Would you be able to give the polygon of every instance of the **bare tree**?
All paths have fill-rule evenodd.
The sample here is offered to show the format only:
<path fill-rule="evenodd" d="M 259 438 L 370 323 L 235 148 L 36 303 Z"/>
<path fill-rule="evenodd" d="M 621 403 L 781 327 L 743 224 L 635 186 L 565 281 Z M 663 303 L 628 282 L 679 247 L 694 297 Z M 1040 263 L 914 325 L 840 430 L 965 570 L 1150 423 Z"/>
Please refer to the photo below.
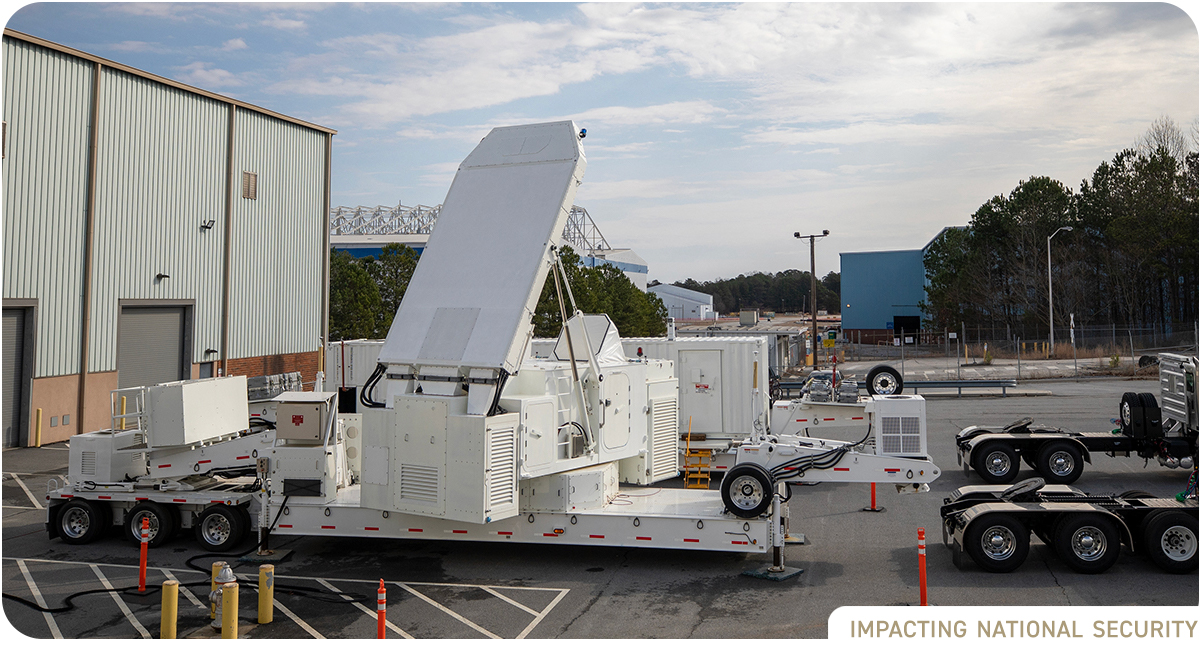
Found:
<path fill-rule="evenodd" d="M 1149 157 L 1162 148 L 1179 163 L 1183 163 L 1188 153 L 1193 150 L 1193 146 L 1196 142 L 1194 138 L 1197 128 L 1193 122 L 1192 136 L 1187 136 L 1181 128 L 1167 115 L 1162 115 L 1154 121 L 1144 134 L 1135 141 L 1134 148 L 1138 155 Z"/>

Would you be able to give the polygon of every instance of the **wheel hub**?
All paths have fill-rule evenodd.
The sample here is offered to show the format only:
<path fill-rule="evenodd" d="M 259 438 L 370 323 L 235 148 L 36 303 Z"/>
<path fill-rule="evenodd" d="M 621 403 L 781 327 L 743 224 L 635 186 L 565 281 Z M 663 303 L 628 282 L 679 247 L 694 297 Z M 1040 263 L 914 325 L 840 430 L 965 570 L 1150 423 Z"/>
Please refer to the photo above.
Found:
<path fill-rule="evenodd" d="M 1174 526 L 1167 529 L 1161 537 L 1161 548 L 1166 555 L 1177 561 L 1184 561 L 1194 556 L 1197 550 L 1197 542 L 1196 535 L 1188 528 L 1181 526 Z"/>
<path fill-rule="evenodd" d="M 86 534 L 90 527 L 90 517 L 85 510 L 74 508 L 65 515 L 62 531 L 72 538 L 79 538 Z"/>
<path fill-rule="evenodd" d="M 1106 555 L 1107 543 L 1103 533 L 1095 527 L 1085 526 L 1076 530 L 1072 537 L 1072 549 L 1076 556 L 1086 561 L 1094 561 Z"/>
<path fill-rule="evenodd" d="M 997 476 L 1005 474 L 1010 470 L 1010 462 L 1008 456 L 1001 452 L 996 452 L 988 456 L 987 466 L 990 473 Z"/>
<path fill-rule="evenodd" d="M 758 480 L 750 476 L 742 476 L 736 478 L 730 489 L 731 496 L 732 501 L 740 508 L 748 510 L 752 509 L 758 505 L 762 500 L 764 496 L 763 490 Z"/>
<path fill-rule="evenodd" d="M 231 534 L 231 524 L 223 515 L 212 515 L 207 518 L 204 523 L 202 528 L 202 532 L 207 542 L 213 545 L 219 545 L 227 541 Z"/>
<path fill-rule="evenodd" d="M 877 393 L 885 395 L 894 393 L 896 386 L 896 382 L 889 376 L 885 374 L 876 377 L 873 382 L 874 389 Z"/>
<path fill-rule="evenodd" d="M 1059 476 L 1064 476 L 1070 474 L 1073 470 L 1074 462 L 1071 456 L 1066 452 L 1057 452 L 1051 456 L 1049 463 L 1049 467 L 1052 472 Z"/>
<path fill-rule="evenodd" d="M 985 531 L 982 537 L 982 547 L 985 554 L 993 560 L 1003 560 L 1012 556 L 1016 549 L 1016 538 L 1012 531 L 1002 526 L 994 526 Z"/>

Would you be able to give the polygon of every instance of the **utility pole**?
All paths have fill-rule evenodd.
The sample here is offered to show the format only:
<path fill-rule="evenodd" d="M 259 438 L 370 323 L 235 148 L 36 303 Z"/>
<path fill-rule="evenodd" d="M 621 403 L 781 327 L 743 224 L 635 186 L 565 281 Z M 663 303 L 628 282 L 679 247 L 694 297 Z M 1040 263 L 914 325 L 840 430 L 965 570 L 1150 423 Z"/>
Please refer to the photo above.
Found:
<path fill-rule="evenodd" d="M 807 239 L 810 243 L 811 301 L 810 309 L 811 311 L 811 340 L 813 355 L 813 370 L 817 370 L 817 344 L 818 340 L 817 321 L 817 286 L 815 272 L 815 240 L 829 235 L 829 230 L 825 229 L 820 235 L 803 235 L 798 232 L 793 233 L 795 238 L 803 240 Z"/>
<path fill-rule="evenodd" d="M 1069 226 L 1064 226 L 1055 230 L 1047 239 L 1047 265 L 1048 285 L 1049 319 L 1049 337 L 1051 358 L 1054 354 L 1054 327 L 1053 304 L 1052 272 L 1051 259 L 1051 251 L 1050 240 L 1060 231 L 1073 231 L 1073 228 Z"/>

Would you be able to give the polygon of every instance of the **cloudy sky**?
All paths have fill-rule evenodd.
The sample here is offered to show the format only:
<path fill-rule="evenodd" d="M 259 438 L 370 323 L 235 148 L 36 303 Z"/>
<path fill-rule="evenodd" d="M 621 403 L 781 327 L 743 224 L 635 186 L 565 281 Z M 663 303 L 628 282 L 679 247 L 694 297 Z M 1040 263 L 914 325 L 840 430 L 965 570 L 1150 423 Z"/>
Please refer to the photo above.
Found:
<path fill-rule="evenodd" d="M 587 130 L 588 171 L 575 203 L 586 208 L 613 246 L 633 248 L 649 262 L 651 279 L 703 279 L 808 267 L 808 249 L 792 233 L 832 232 L 818 244 L 817 272 L 840 271 L 839 252 L 919 248 L 944 226 L 965 224 L 982 203 L 1033 175 L 1054 177 L 1075 190 L 1102 160 L 1132 143 L 1157 116 L 1168 115 L 1186 130 L 1196 121 L 1200 105 L 1197 28 L 1184 10 L 1165 4 L 544 4 L 50 4 L 8 5 L 8 27 L 339 130 L 334 145 L 334 205 L 440 204 L 458 164 L 492 126 L 571 118 Z"/>

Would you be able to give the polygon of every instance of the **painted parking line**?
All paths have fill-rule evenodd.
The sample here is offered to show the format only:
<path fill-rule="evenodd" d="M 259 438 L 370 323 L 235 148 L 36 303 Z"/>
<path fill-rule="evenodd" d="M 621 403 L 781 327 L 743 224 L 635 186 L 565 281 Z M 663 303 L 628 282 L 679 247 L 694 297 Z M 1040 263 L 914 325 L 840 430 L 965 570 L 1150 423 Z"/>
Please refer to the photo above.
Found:
<path fill-rule="evenodd" d="M 562 588 L 423 582 L 391 582 L 386 584 L 395 585 L 467 626 L 488 637 L 496 639 L 500 637 L 415 589 L 414 587 L 476 588 L 533 616 L 532 620 L 515 639 L 525 639 L 563 599 L 571 590 Z M 99 567 L 136 571 L 136 566 L 120 564 L 43 559 L 3 557 L 3 560 L 16 561 L 26 575 L 26 580 L 40 605 L 46 607 L 28 571 L 24 567 L 26 562 L 91 567 L 106 588 L 113 588 Z M 275 579 L 304 580 L 315 582 L 348 600 L 351 598 L 334 586 L 333 582 L 377 585 L 377 580 L 289 575 L 277 574 Z M 501 591 L 547 592 L 556 595 L 540 612 L 502 594 Z M 323 635 L 286 607 L 276 598 L 274 606 L 313 638 L 326 639 Z M 111 592 L 114 601 L 143 637 L 149 638 L 150 634 L 136 619 L 119 595 Z M 169 569 L 150 566 L 151 570 L 159 571 L 168 579 L 177 579 L 172 571 L 180 573 L 193 573 L 208 576 L 207 572 L 190 569 Z M 252 587 L 256 583 L 257 574 L 235 574 L 242 583 Z M 207 610 L 207 606 L 185 588 L 184 594 L 196 606 Z M 388 620 L 387 627 L 407 639 L 414 638 Z M 62 637 L 51 616 L 46 612 L 47 621 L 57 639 Z M 377 614 L 360 603 L 354 602 L 358 608 L 373 617 Z"/>
<path fill-rule="evenodd" d="M 340 595 L 346 600 L 351 601 L 353 605 L 373 619 L 377 620 L 378 615 L 376 611 L 372 611 L 361 603 L 356 601 L 352 601 L 351 597 L 345 594 L 327 581 L 323 579 L 316 580 L 331 591 Z M 407 639 L 414 639 L 411 635 L 406 632 L 385 618 L 385 626 L 389 629 Z"/>
<path fill-rule="evenodd" d="M 210 608 L 199 600 L 192 592 L 190 588 L 182 587 L 181 590 L 185 597 L 196 606 L 206 611 L 207 612 Z M 169 569 L 159 569 L 168 580 L 175 580 L 182 583 Z"/>
<path fill-rule="evenodd" d="M 9 474 L 25 493 L 33 504 L 35 508 L 40 509 L 44 508 L 40 501 L 36 498 L 16 473 L 10 473 Z"/>
<path fill-rule="evenodd" d="M 105 589 L 110 590 L 110 595 L 113 599 L 126 618 L 134 627 L 144 639 L 151 639 L 152 637 L 148 630 L 139 622 L 117 592 L 111 591 L 113 587 L 104 574 L 102 573 L 97 564 L 87 564 L 93 570 Z"/>
<path fill-rule="evenodd" d="M 47 604 L 23 560 L 17 560 L 16 563 L 24 577 L 25 581 L 37 604 L 43 608 L 48 608 Z M 54 639 L 64 639 L 51 613 L 43 611 L 43 615 Z"/>

